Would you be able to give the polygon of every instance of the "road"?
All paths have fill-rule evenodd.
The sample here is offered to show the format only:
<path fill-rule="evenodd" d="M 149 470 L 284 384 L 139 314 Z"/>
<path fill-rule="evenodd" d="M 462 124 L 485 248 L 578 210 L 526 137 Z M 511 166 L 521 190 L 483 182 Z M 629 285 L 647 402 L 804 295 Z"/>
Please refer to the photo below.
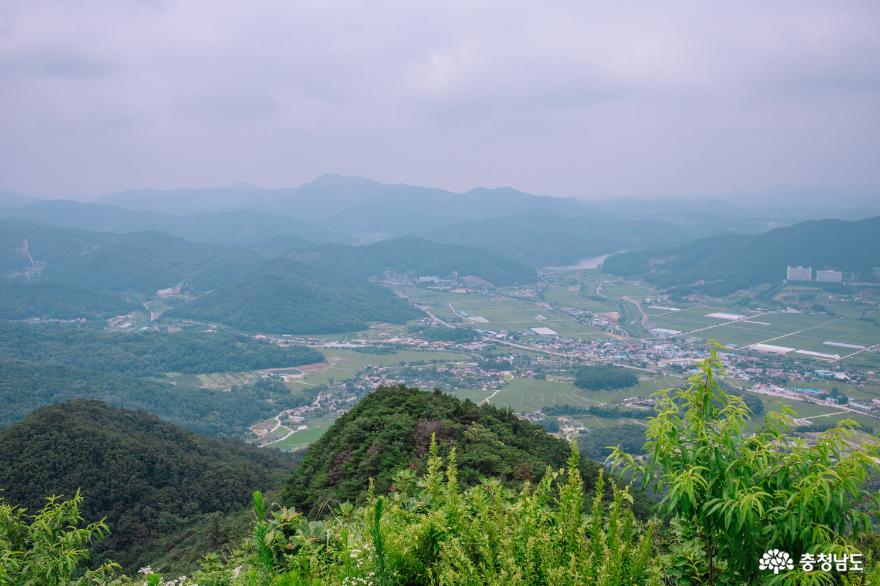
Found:
<path fill-rule="evenodd" d="M 434 322 L 442 325 L 449 328 L 454 328 L 454 326 L 436 316 L 425 306 L 417 305 L 417 307 L 428 315 Z"/>
<path fill-rule="evenodd" d="M 847 412 L 865 416 L 878 418 L 877 416 L 854 409 L 850 408 L 845 405 L 831 404 L 821 401 L 809 401 L 802 397 L 786 393 L 777 392 L 768 390 L 759 390 L 755 388 L 749 388 L 745 391 L 756 394 L 775 397 L 828 407 L 832 407 L 841 411 L 839 412 Z M 813 416 L 805 419 L 811 419 L 818 416 Z"/>
<path fill-rule="evenodd" d="M 693 334 L 720 327 L 726 326 L 728 325 L 751 320 L 755 318 L 774 313 L 774 311 L 769 311 L 742 317 L 734 320 L 725 320 L 720 323 L 712 325 L 667 337 L 670 339 L 681 337 L 690 336 Z"/>
<path fill-rule="evenodd" d="M 856 351 L 848 355 L 842 356 L 837 360 L 840 361 L 850 358 L 859 354 L 866 351 L 880 350 L 880 344 L 874 344 L 876 345 L 866 347 Z"/>
<path fill-rule="evenodd" d="M 264 444 L 261 446 L 263 447 L 277 443 L 285 440 L 295 433 L 296 433 L 296 430 L 292 430 L 285 426 L 281 426 L 288 430 L 287 434 L 280 438 Z"/>
<path fill-rule="evenodd" d="M 778 340 L 804 332 L 821 327 L 834 322 L 839 321 L 839 318 L 835 318 L 813 326 L 797 331 L 788 333 L 765 340 L 751 343 L 736 348 L 736 350 L 740 350 L 756 344 L 765 344 L 765 343 Z M 758 316 L 749 316 L 752 317 L 760 317 Z M 736 321 L 743 321 L 741 320 L 733 320 Z"/>

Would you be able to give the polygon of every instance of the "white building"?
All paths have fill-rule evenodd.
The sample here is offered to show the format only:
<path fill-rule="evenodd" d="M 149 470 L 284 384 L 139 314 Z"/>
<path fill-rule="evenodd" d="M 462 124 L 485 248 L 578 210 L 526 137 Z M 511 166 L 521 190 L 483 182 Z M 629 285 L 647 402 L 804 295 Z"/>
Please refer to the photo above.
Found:
<path fill-rule="evenodd" d="M 797 267 L 787 266 L 786 280 L 791 281 L 812 281 L 812 267 L 808 267 L 796 266 Z"/>
<path fill-rule="evenodd" d="M 834 270 L 816 270 L 816 282 L 837 283 L 842 283 L 842 272 Z"/>

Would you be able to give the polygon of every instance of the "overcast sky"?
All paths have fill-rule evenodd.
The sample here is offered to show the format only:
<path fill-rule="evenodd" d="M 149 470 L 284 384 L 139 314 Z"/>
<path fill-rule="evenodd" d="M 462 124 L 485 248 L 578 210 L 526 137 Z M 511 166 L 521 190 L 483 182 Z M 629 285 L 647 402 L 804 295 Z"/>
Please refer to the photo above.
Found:
<path fill-rule="evenodd" d="M 880 182 L 880 2 L 810 0 L 705 2 L 461 1 L 131 0 L 3 0 L 0 4 L 0 187 L 40 195 L 87 195 L 134 187 L 195 187 L 247 182 L 268 186 L 294 186 L 326 173 L 362 175 L 386 182 L 404 182 L 463 190 L 479 185 L 509 185 L 532 192 L 595 197 L 626 195 L 721 193 L 790 183 L 848 188 Z"/>

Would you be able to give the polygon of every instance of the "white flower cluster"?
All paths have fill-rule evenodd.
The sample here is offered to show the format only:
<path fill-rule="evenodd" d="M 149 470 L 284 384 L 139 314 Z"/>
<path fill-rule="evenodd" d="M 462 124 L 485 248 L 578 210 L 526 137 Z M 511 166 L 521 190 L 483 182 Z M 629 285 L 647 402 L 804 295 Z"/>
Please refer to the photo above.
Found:
<path fill-rule="evenodd" d="M 365 576 L 352 577 L 350 576 L 345 578 L 342 583 L 343 586 L 373 586 L 374 582 L 373 579 L 375 575 L 373 571 L 369 571 Z"/>
<path fill-rule="evenodd" d="M 177 578 L 166 581 L 163 579 L 159 582 L 159 586 L 198 586 L 198 583 L 191 583 L 187 582 L 189 578 L 186 575 L 182 575 Z M 139 568 L 138 573 L 147 576 L 157 573 L 149 566 Z M 144 582 L 142 586 L 148 586 L 150 582 Z"/>

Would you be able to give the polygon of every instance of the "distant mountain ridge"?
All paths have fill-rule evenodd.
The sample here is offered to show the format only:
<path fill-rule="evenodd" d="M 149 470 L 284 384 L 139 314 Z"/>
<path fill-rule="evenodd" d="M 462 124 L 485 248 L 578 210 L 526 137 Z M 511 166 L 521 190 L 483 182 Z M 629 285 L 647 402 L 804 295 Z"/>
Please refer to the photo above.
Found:
<path fill-rule="evenodd" d="M 528 194 L 508 187 L 473 189 L 462 194 L 441 189 L 400 184 L 385 184 L 360 177 L 326 175 L 296 188 L 270 189 L 181 190 L 165 192 L 129 192 L 107 196 L 101 202 L 166 212 L 190 213 L 197 204 L 205 209 L 233 206 L 288 217 L 343 234 L 353 242 L 364 243 L 404 236 L 416 236 L 436 241 L 486 248 L 537 267 L 565 263 L 581 258 L 639 247 L 676 244 L 730 229 L 752 232 L 763 230 L 763 223 L 741 217 L 721 223 L 714 221 L 702 222 L 708 215 L 704 212 L 693 214 L 681 205 L 661 218 L 647 217 L 636 218 L 618 212 L 607 202 Z M 690 231 L 680 230 L 675 216 L 694 215 Z"/>
<path fill-rule="evenodd" d="M 331 229 L 318 227 L 304 221 L 287 216 L 280 216 L 249 209 L 238 209 L 226 211 L 197 211 L 181 215 L 151 211 L 137 210 L 105 204 L 83 203 L 70 200 L 41 200 L 3 211 L 2 215 L 12 219 L 20 219 L 69 228 L 120 234 L 147 231 L 157 231 L 195 242 L 231 245 L 257 245 L 274 236 L 297 238 L 302 242 L 347 242 L 348 237 Z"/>
<path fill-rule="evenodd" d="M 380 276 L 387 271 L 414 277 L 432 275 L 448 278 L 456 274 L 460 278 L 471 274 L 496 285 L 508 285 L 533 281 L 537 276 L 536 271 L 528 265 L 487 249 L 464 245 L 440 243 L 411 236 L 379 241 L 368 245 L 356 246 L 329 244 L 315 249 L 291 253 L 291 257 L 306 263 L 314 264 L 349 275 L 364 277 Z"/>
<path fill-rule="evenodd" d="M 65 226 L 121 232 L 150 229 L 201 242 L 261 245 L 265 239 L 285 238 L 304 249 L 309 241 L 365 244 L 398 237 L 414 236 L 437 241 L 485 248 L 536 267 L 566 264 L 577 259 L 629 249 L 675 245 L 728 231 L 751 233 L 767 230 L 768 222 L 740 209 L 677 201 L 653 202 L 585 200 L 529 194 L 509 187 L 476 188 L 461 194 L 437 188 L 400 184 L 385 184 L 361 177 L 325 175 L 298 187 L 269 189 L 248 185 L 201 189 L 133 190 L 111 194 L 77 211 L 69 202 L 35 202 L 2 213 Z M 782 211 L 776 225 L 788 223 L 789 214 Z"/>
<path fill-rule="evenodd" d="M 710 285 L 717 292 L 730 292 L 756 284 L 782 281 L 786 275 L 786 267 L 790 265 L 810 266 L 814 269 L 830 269 L 865 275 L 880 265 L 880 216 L 859 221 L 825 220 L 812 220 L 754 235 L 723 234 L 669 249 L 635 251 L 613 256 L 606 261 L 603 267 L 606 271 L 625 276 L 642 276 L 661 286 L 668 287 L 687 285 L 700 281 Z"/>

